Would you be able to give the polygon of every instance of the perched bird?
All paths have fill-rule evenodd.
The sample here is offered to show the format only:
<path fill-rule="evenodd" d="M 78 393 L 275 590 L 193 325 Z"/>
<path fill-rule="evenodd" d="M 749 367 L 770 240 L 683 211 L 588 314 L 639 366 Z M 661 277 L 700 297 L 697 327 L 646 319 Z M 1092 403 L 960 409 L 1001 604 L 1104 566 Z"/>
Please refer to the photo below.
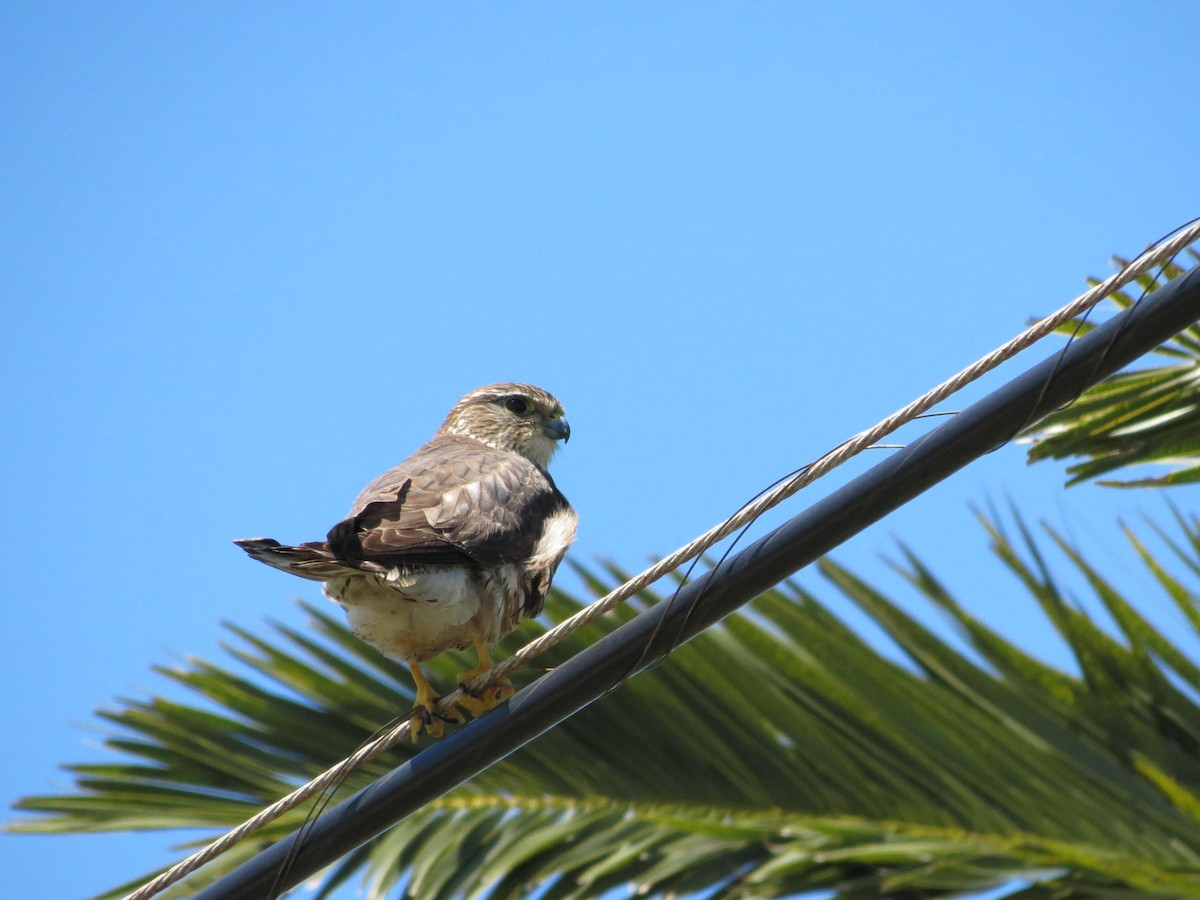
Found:
<path fill-rule="evenodd" d="M 288 547 L 268 538 L 235 540 L 252 558 L 295 575 L 324 583 L 324 594 L 343 607 L 353 633 L 385 654 L 408 665 L 417 688 L 412 720 L 414 741 L 422 726 L 435 737 L 442 734 L 442 723 L 434 711 L 438 698 L 418 664 L 448 649 L 477 648 L 478 666 L 457 676 L 463 686 L 492 666 L 488 648 L 524 619 L 540 614 L 557 567 L 574 538 L 578 518 L 546 469 L 559 441 L 566 441 L 571 433 L 560 402 L 544 390 L 527 384 L 501 383 L 474 390 L 456 403 L 433 438 L 402 463 L 374 480 L 356 499 L 347 518 L 333 526 L 325 540 Z M 505 678 L 474 696 L 465 696 L 459 703 L 478 716 L 512 694 L 512 684 Z"/>

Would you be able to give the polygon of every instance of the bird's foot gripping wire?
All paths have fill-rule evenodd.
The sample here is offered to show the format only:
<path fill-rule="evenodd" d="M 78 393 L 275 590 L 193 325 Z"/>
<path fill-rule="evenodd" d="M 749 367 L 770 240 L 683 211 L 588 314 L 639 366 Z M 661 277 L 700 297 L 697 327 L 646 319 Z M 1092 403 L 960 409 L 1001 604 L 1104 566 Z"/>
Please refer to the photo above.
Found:
<path fill-rule="evenodd" d="M 472 689 L 468 686 L 477 677 L 493 668 L 494 664 L 484 642 L 475 642 L 479 661 L 475 668 L 459 673 L 457 677 L 462 694 L 457 703 L 477 718 L 515 694 L 515 688 L 507 677 L 502 676 L 489 682 L 478 689 Z"/>
<path fill-rule="evenodd" d="M 415 744 L 422 730 L 434 738 L 439 738 L 443 735 L 445 722 L 463 723 L 466 719 L 456 710 L 448 716 L 436 711 L 439 698 L 417 664 L 409 663 L 408 665 L 416 686 L 415 704 L 410 717 L 410 738 Z"/>
<path fill-rule="evenodd" d="M 515 688 L 506 676 L 493 682 L 489 683 L 479 690 L 472 690 L 467 686 L 471 678 L 463 679 L 469 673 L 461 673 L 459 685 L 464 694 L 456 702 L 477 718 L 487 711 L 496 707 L 515 693 Z"/>

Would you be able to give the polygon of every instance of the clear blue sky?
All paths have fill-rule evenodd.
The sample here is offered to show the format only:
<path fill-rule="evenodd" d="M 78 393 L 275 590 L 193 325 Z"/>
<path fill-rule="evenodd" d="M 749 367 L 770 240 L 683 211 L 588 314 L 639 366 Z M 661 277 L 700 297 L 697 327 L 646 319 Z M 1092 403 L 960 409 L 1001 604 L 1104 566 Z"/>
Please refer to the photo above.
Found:
<path fill-rule="evenodd" d="M 498 379 L 537 382 L 565 402 L 574 437 L 553 471 L 582 518 L 575 559 L 610 557 L 631 569 L 704 531 L 764 485 L 863 428 L 1077 294 L 1114 252 L 1129 255 L 1198 212 L 1195 7 L 1187 3 L 530 4 L 10 3 L 0 9 L 2 396 L 0 523 L 7 594 L 2 795 L 8 800 L 65 786 L 59 763 L 99 760 L 93 708 L 168 687 L 148 667 L 219 652 L 222 619 L 256 628 L 268 616 L 301 623 L 292 599 L 318 590 L 249 561 L 229 540 L 264 534 L 288 541 L 321 537 L 365 482 L 426 440 L 457 396 Z M 1033 520 L 1046 517 L 1120 572 L 1127 560 L 1114 520 L 1164 510 L 1161 498 L 1082 487 L 1064 493 L 1056 466 L 1026 467 L 1020 448 L 1003 448 L 846 546 L 837 556 L 906 597 L 879 560 L 901 534 L 978 613 L 1060 663 L 1063 652 L 986 553 L 968 506 L 1010 499 Z M 2 838 L 6 893 L 15 897 L 80 897 L 173 858 L 161 837 Z"/>

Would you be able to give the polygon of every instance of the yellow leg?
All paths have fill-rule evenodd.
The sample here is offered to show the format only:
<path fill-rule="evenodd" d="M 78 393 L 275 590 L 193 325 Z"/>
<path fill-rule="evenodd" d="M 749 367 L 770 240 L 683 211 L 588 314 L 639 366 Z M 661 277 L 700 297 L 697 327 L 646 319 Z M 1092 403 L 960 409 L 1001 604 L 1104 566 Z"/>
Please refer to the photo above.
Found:
<path fill-rule="evenodd" d="M 491 682 L 477 691 L 470 691 L 467 686 L 476 678 L 493 667 L 493 662 L 486 644 L 476 640 L 475 645 L 478 657 L 478 664 L 475 668 L 459 673 L 457 679 L 464 692 L 458 701 L 459 705 L 471 712 L 476 718 L 513 695 L 515 690 L 510 680 L 506 676 Z"/>
<path fill-rule="evenodd" d="M 415 704 L 410 721 L 410 738 L 415 744 L 422 729 L 435 738 L 442 737 L 444 717 L 436 713 L 436 706 L 439 698 L 417 663 L 409 662 L 407 664 L 414 681 L 416 689 Z M 456 713 L 457 718 L 451 717 L 455 721 L 463 721 L 461 714 Z"/>

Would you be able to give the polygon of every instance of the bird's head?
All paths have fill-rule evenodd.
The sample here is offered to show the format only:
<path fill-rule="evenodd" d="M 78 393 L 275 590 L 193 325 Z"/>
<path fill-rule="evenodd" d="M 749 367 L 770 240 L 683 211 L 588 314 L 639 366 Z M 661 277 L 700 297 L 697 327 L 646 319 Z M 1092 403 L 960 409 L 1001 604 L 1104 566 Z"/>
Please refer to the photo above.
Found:
<path fill-rule="evenodd" d="M 501 383 L 480 388 L 466 395 L 451 409 L 439 432 L 467 436 L 497 449 L 517 452 L 545 470 L 560 440 L 565 442 L 570 437 L 570 428 L 563 414 L 563 406 L 551 394 L 535 386 L 517 383 Z"/>

